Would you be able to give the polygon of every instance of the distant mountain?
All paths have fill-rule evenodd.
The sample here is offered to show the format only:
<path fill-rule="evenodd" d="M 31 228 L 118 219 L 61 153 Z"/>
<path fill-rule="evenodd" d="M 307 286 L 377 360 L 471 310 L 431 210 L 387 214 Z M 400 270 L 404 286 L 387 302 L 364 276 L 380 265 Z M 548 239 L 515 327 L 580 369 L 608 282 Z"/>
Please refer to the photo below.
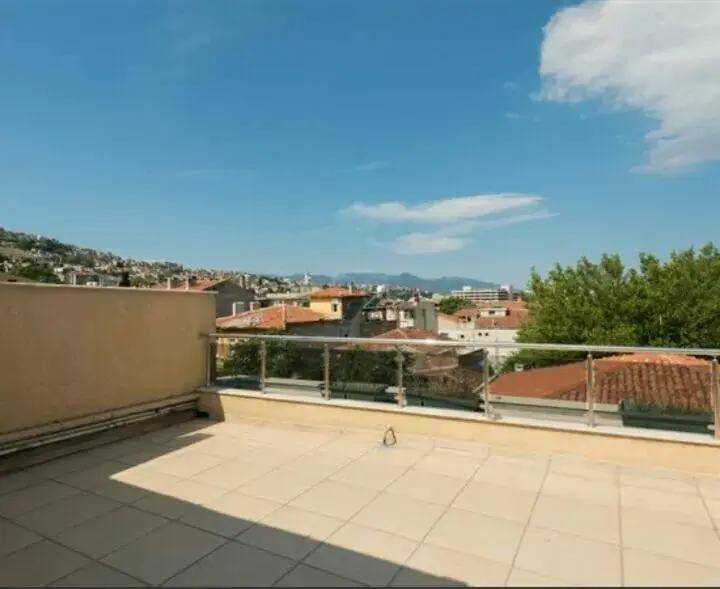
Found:
<path fill-rule="evenodd" d="M 420 289 L 436 293 L 445 293 L 462 288 L 464 286 L 470 286 L 480 288 L 493 288 L 499 286 L 494 283 L 469 278 L 452 276 L 433 279 L 419 277 L 415 275 L 407 273 L 396 275 L 391 275 L 379 273 L 346 273 L 335 276 L 316 274 L 310 276 L 314 285 L 339 283 L 380 284 Z M 302 281 L 303 274 L 295 274 L 288 278 L 297 281 Z"/>

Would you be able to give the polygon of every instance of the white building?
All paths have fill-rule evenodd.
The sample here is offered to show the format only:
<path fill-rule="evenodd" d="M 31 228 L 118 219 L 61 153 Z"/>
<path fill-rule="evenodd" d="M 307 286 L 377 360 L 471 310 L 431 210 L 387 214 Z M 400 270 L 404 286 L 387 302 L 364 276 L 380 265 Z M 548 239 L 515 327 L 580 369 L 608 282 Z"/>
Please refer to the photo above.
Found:
<path fill-rule="evenodd" d="M 527 310 L 523 307 L 498 304 L 475 309 L 462 309 L 452 316 L 438 313 L 438 333 L 456 341 L 463 341 L 468 343 L 469 347 L 484 347 L 492 343 L 515 343 L 519 327 L 527 317 Z M 496 366 L 500 365 L 507 357 L 518 351 L 515 347 L 514 348 L 491 349 L 491 359 Z"/>
<path fill-rule="evenodd" d="M 465 286 L 461 289 L 451 291 L 450 297 L 462 298 L 470 301 L 474 303 L 489 301 L 512 301 L 517 300 L 517 296 L 512 287 L 508 285 L 503 285 L 497 288 L 488 288 L 484 289 L 469 286 Z"/>

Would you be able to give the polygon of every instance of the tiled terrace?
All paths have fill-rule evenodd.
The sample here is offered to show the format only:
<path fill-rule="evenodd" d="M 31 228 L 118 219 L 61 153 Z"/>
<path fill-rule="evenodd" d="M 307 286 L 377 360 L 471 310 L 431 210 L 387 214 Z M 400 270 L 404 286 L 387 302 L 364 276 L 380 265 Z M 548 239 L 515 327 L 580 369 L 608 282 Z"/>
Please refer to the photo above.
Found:
<path fill-rule="evenodd" d="M 519 453 L 449 440 L 400 436 L 394 447 L 381 446 L 381 432 L 344 431 L 247 421 L 218 423 L 196 420 L 0 477 L 0 586 L 73 586 L 350 586 L 717 585 L 720 581 L 720 477 L 695 477 L 672 471 L 650 471 L 558 455 Z"/>

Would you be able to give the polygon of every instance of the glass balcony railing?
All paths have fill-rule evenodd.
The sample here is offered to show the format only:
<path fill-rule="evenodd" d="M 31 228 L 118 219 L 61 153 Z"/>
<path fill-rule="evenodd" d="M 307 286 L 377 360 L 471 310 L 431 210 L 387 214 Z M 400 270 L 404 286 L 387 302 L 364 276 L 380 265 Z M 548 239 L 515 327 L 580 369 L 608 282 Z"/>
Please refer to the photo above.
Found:
<path fill-rule="evenodd" d="M 487 344 L 482 348 L 448 340 L 400 340 L 376 338 L 349 338 L 246 334 L 213 334 L 210 339 L 208 384 L 243 389 L 340 400 L 481 413 L 494 420 L 502 417 L 583 423 L 590 427 L 626 427 L 675 431 L 718 436 L 719 409 L 717 360 L 720 350 L 642 348 L 532 344 Z"/>

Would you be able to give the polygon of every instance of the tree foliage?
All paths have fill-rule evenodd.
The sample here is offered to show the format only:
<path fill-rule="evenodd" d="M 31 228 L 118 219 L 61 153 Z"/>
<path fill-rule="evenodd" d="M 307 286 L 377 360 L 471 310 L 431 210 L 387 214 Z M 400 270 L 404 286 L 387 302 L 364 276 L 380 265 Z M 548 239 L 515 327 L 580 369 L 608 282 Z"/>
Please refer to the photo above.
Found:
<path fill-rule="evenodd" d="M 714 348 L 720 346 L 720 251 L 711 243 L 700 248 L 674 252 L 665 263 L 653 254 L 641 254 L 636 268 L 626 268 L 618 255 L 604 255 L 597 264 L 583 258 L 573 266 L 562 267 L 557 264 L 544 279 L 533 269 L 527 293 L 530 319 L 520 327 L 517 340 L 523 342 L 574 344 Z M 525 351 L 509 359 L 509 365 L 520 361 L 529 367 L 556 363 L 560 360 L 576 359 L 574 355 Z"/>
<path fill-rule="evenodd" d="M 331 380 L 382 383 L 392 385 L 397 381 L 397 355 L 395 351 L 372 351 L 356 347 L 343 346 L 343 349 L 331 349 L 330 362 Z M 266 340 L 266 373 L 268 377 L 293 378 L 319 381 L 324 379 L 323 347 L 316 345 L 300 345 L 296 342 L 280 340 Z M 261 366 L 261 344 L 259 340 L 237 341 L 232 347 L 223 368 L 223 372 L 234 374 L 259 375 Z M 405 374 L 412 368 L 412 359 L 405 353 L 403 366 Z M 275 335 L 282 333 L 274 331 Z"/>
<path fill-rule="evenodd" d="M 466 299 L 459 297 L 449 297 L 441 300 L 438 304 L 437 308 L 438 312 L 443 313 L 448 315 L 452 315 L 461 309 L 470 308 L 474 306 L 472 302 Z"/>

